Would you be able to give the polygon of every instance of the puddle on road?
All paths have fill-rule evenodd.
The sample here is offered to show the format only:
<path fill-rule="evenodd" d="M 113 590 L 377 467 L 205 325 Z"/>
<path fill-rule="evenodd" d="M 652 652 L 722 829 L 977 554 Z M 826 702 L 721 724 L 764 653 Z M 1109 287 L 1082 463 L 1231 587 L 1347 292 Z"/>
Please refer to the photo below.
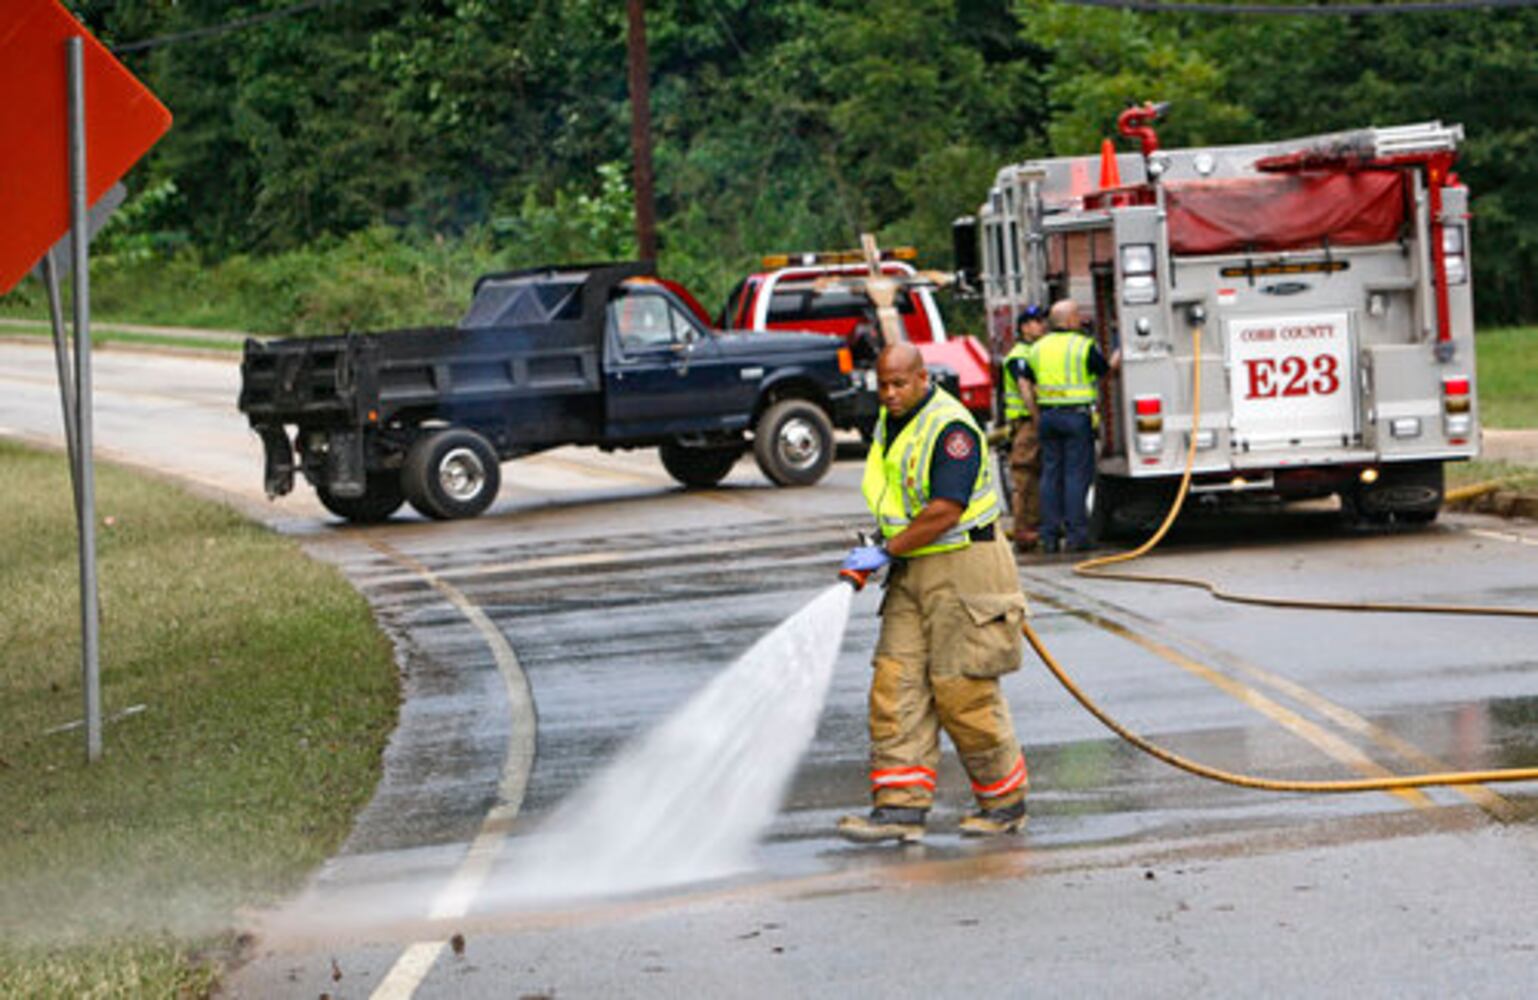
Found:
<path fill-rule="evenodd" d="M 1031 821 L 1023 837 L 985 844 L 960 839 L 954 821 L 971 806 L 964 796 L 965 776 L 948 756 L 940 766 L 941 793 L 922 851 L 852 850 L 832 836 L 833 825 L 849 798 L 844 766 L 805 764 L 791 793 L 792 808 L 781 815 L 762 851 L 765 867 L 779 877 L 812 875 L 846 868 L 899 865 L 919 860 L 964 860 L 987 852 L 1077 849 L 1229 836 L 1239 830 L 1276 831 L 1312 824 L 1402 817 L 1418 812 L 1388 793 L 1316 794 L 1261 792 L 1200 779 L 1161 763 L 1113 737 L 1026 748 L 1032 772 Z M 1479 770 L 1538 766 L 1538 697 L 1522 697 L 1375 715 L 1371 721 L 1445 763 L 1450 770 Z M 1266 725 L 1159 735 L 1158 741 L 1194 759 L 1242 772 L 1281 778 L 1333 778 L 1357 776 Z M 1538 782 L 1484 786 L 1515 804 L 1517 817 L 1538 815 Z M 1426 789 L 1435 807 L 1471 808 L 1467 799 L 1451 788 Z M 1399 775 L 1416 773 L 1419 768 L 1370 746 L 1369 754 Z"/>

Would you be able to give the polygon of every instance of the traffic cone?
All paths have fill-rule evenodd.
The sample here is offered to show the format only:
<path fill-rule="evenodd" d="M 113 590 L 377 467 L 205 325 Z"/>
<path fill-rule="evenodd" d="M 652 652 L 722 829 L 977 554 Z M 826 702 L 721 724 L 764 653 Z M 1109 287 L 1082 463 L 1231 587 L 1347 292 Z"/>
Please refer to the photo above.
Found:
<path fill-rule="evenodd" d="M 1099 185 L 1102 190 L 1121 187 L 1121 183 L 1114 144 L 1110 138 L 1106 138 L 1102 141 Z"/>

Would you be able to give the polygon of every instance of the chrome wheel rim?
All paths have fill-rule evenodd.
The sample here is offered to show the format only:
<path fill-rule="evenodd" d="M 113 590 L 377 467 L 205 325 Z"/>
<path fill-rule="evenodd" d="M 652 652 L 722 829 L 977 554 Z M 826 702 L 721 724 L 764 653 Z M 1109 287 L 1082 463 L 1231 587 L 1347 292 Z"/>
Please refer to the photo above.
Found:
<path fill-rule="evenodd" d="M 464 502 L 474 499 L 483 489 L 487 476 L 485 466 L 480 457 L 471 448 L 459 447 L 448 452 L 439 464 L 438 481 L 444 493 L 453 500 Z"/>
<path fill-rule="evenodd" d="M 816 429 L 809 421 L 800 418 L 787 421 L 781 428 L 778 437 L 780 454 L 787 464 L 796 469 L 802 469 L 815 465 L 821 450 L 821 441 Z"/>

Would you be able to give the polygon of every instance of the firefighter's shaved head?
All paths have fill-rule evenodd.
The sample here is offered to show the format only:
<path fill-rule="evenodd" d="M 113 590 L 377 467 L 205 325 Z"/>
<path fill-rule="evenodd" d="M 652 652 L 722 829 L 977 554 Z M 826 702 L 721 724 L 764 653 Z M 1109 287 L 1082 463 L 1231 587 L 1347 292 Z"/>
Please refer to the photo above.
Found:
<path fill-rule="evenodd" d="M 893 417 L 902 417 L 923 399 L 928 392 L 929 380 L 922 356 L 916 347 L 909 343 L 899 343 L 885 347 L 877 359 L 877 391 L 881 403 Z"/>
<path fill-rule="evenodd" d="M 1081 318 L 1078 304 L 1072 299 L 1060 299 L 1051 306 L 1049 317 L 1050 325 L 1053 330 L 1073 331 L 1079 329 L 1081 324 Z"/>

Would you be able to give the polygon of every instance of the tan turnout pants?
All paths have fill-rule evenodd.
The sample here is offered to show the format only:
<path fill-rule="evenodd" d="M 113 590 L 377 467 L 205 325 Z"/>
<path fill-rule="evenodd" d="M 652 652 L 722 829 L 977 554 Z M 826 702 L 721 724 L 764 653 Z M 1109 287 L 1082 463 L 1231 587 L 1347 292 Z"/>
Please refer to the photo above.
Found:
<path fill-rule="evenodd" d="M 1018 424 L 1013 435 L 1009 459 L 1011 473 L 1013 530 L 1016 545 L 1021 546 L 1022 540 L 1039 531 L 1040 513 L 1040 488 L 1041 456 L 1039 439 L 1035 422 L 1028 419 Z"/>
<path fill-rule="evenodd" d="M 1019 668 L 1023 650 L 1021 631 L 1026 606 L 1008 545 L 999 533 L 994 540 L 973 543 L 966 549 L 895 561 L 882 609 L 882 627 L 876 650 L 870 698 L 871 775 L 874 805 L 928 808 L 933 802 L 940 751 L 939 732 L 942 727 L 955 746 L 979 804 L 988 809 L 1008 807 L 1025 797 L 1027 769 L 997 677 Z"/>

